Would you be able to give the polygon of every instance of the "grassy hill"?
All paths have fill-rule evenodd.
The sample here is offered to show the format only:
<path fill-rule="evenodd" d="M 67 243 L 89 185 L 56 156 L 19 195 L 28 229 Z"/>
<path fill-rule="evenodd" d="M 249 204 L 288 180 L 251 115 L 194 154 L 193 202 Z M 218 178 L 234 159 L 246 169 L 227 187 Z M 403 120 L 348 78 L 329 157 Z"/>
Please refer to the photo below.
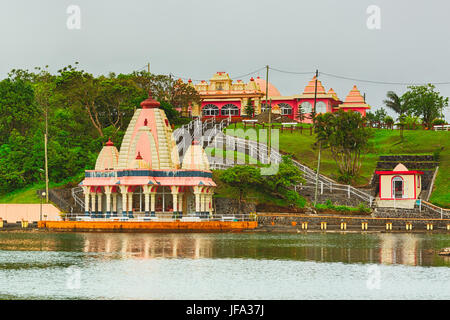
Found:
<path fill-rule="evenodd" d="M 367 185 L 376 167 L 376 164 L 380 155 L 410 154 L 433 154 L 438 153 L 440 162 L 439 169 L 430 201 L 437 205 L 450 208 L 450 132 L 440 131 L 418 130 L 405 130 L 403 141 L 401 141 L 398 130 L 378 129 L 373 129 L 373 138 L 370 139 L 370 146 L 369 151 L 363 157 L 363 161 L 361 169 L 360 176 L 355 179 L 353 185 L 358 186 Z M 291 154 L 300 162 L 314 169 L 317 168 L 318 148 L 314 145 L 315 139 L 315 134 L 310 135 L 309 130 L 304 130 L 302 135 L 299 131 L 290 132 L 290 131 L 279 132 L 279 147 L 280 151 Z M 338 177 L 338 168 L 329 150 L 323 150 L 322 152 L 320 169 L 321 173 L 335 179 Z M 231 134 L 243 137 L 245 132 L 243 130 L 233 133 L 227 130 L 226 134 Z M 238 124 L 237 129 L 243 129 L 242 125 Z M 229 129 L 235 129 L 233 124 Z"/>

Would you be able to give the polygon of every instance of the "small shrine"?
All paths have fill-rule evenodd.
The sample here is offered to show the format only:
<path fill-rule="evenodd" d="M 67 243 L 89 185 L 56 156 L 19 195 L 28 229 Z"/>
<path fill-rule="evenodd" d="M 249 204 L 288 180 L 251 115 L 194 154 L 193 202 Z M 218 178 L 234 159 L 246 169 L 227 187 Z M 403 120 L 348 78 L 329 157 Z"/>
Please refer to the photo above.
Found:
<path fill-rule="evenodd" d="M 379 177 L 379 195 L 377 198 L 377 205 L 380 207 L 413 208 L 419 196 L 422 189 L 422 176 L 425 172 L 413 170 L 408 170 L 403 164 L 399 163 L 392 171 L 374 171 Z"/>

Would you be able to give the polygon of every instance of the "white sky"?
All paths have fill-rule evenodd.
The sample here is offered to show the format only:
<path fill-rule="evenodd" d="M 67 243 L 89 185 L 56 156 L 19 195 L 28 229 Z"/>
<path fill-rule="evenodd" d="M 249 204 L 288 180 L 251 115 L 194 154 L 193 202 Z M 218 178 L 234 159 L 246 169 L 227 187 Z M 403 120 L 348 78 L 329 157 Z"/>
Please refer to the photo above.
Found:
<path fill-rule="evenodd" d="M 107 0 L 0 0 L 0 78 L 4 78 L 12 68 L 30 69 L 48 64 L 53 72 L 78 60 L 81 68 L 95 74 L 129 72 L 143 68 L 149 61 L 153 73 L 172 74 L 188 78 L 208 80 L 216 71 L 227 71 L 232 78 L 269 65 L 275 68 L 292 71 L 320 71 L 354 78 L 390 82 L 450 82 L 450 18 L 450 2 L 437 0 L 420 1 L 404 0 L 325 0 L 321 1 L 277 0 L 173 0 L 155 1 L 133 0 L 121 1 Z M 380 107 L 387 91 L 392 90 L 401 95 L 407 88 L 402 85 L 382 85 L 332 78 L 322 75 L 321 79 L 326 89 L 333 88 L 343 100 L 355 83 L 364 94 L 373 111 Z M 300 93 L 312 75 L 295 75 L 270 71 L 269 80 L 285 95 Z M 81 30 L 69 30 L 65 24 L 69 16 L 66 12 L 68 5 L 78 5 L 81 10 Z M 365 11 L 369 5 L 377 5 L 381 10 L 381 30 L 368 30 L 366 23 L 369 16 Z M 450 96 L 450 84 L 436 86 L 443 96 Z M 446 120 L 450 120 L 450 108 L 446 108 Z M 265 78 L 265 70 L 258 74 Z"/>

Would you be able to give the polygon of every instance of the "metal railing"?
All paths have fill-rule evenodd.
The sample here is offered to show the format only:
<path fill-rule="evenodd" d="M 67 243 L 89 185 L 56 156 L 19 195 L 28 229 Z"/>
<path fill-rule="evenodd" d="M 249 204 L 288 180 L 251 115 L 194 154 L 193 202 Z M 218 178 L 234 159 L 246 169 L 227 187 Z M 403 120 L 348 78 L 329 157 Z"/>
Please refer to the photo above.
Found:
<path fill-rule="evenodd" d="M 308 188 L 315 187 L 316 178 L 318 181 L 321 194 L 323 194 L 324 189 L 328 189 L 332 192 L 339 191 L 347 192 L 349 198 L 353 195 L 372 206 L 374 202 L 374 198 L 373 196 L 350 185 L 346 185 L 338 183 L 327 177 L 321 174 L 317 177 L 317 172 L 295 160 L 292 160 L 295 166 L 303 172 L 303 177 L 307 183 L 313 183 L 315 186 L 299 185 L 295 188 Z M 249 150 L 248 155 L 254 157 L 257 155 L 257 160 L 264 164 L 268 164 L 268 147 L 266 144 L 251 140 L 247 140 L 239 137 L 228 136 L 222 133 L 221 135 L 217 135 L 214 140 L 213 146 L 227 146 L 227 150 Z M 271 148 L 270 158 L 270 162 L 279 163 L 282 161 L 282 155 L 275 149 Z M 231 163 L 213 163 L 214 167 L 226 166 L 228 167 L 234 165 Z"/>

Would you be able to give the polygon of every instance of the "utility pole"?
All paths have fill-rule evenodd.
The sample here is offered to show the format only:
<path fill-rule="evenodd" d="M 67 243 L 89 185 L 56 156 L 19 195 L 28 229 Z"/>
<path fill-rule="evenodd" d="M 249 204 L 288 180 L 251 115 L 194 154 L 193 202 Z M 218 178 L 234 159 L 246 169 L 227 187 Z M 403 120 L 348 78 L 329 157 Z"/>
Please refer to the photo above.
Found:
<path fill-rule="evenodd" d="M 150 63 L 147 64 L 147 70 L 149 74 L 150 72 Z"/>
<path fill-rule="evenodd" d="M 271 102 L 269 105 L 268 111 L 269 109 L 269 122 L 268 141 L 268 162 L 270 162 L 271 150 Z M 269 81 L 268 83 L 269 71 L 269 65 L 266 65 L 266 98 L 265 103 L 267 108 L 269 102 L 268 97 L 268 87 Z"/>
<path fill-rule="evenodd" d="M 318 204 L 317 203 L 318 184 L 319 178 L 320 163 L 321 151 L 321 141 L 319 141 L 319 149 L 318 160 L 316 176 L 315 191 L 314 201 L 314 205 Z M 317 91 L 318 71 L 319 70 L 316 70 L 315 85 L 314 104 L 314 117 L 316 114 L 316 109 Z M 312 124 L 314 128 L 314 120 Z"/>
<path fill-rule="evenodd" d="M 318 184 L 319 178 L 320 163 L 321 155 L 321 141 L 319 141 L 319 149 L 318 160 L 316 176 L 315 191 L 314 201 L 314 205 L 318 204 L 317 203 Z"/>
<path fill-rule="evenodd" d="M 47 144 L 48 138 L 48 107 L 46 107 L 45 112 L 45 134 L 44 138 L 45 158 L 45 175 L 46 193 L 45 191 L 46 197 L 46 201 L 48 204 L 49 200 L 49 188 L 48 169 L 48 147 L 47 149 L 48 142 Z"/>
<path fill-rule="evenodd" d="M 314 117 L 316 114 L 316 108 L 317 92 L 317 88 L 318 74 L 318 70 L 316 69 L 315 81 L 315 85 L 314 102 Z"/>

